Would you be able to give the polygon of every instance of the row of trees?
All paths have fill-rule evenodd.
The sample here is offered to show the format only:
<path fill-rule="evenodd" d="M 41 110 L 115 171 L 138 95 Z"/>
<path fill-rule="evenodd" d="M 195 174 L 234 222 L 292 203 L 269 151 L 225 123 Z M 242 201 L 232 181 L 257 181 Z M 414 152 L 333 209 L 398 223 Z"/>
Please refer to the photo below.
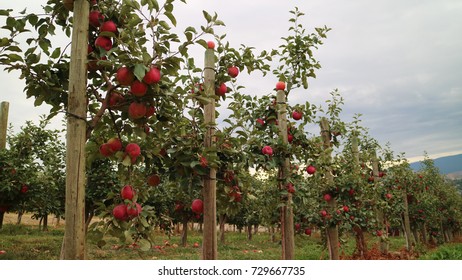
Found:
<path fill-rule="evenodd" d="M 339 234 L 352 230 L 358 241 L 358 253 L 365 253 L 364 231 L 374 231 L 386 244 L 387 229 L 403 220 L 409 237 L 416 226 L 412 226 L 414 200 L 421 201 L 419 192 L 414 194 L 414 176 L 401 157 L 396 158 L 386 149 L 381 152 L 378 143 L 361 127 L 358 115 L 350 124 L 339 119 L 343 100 L 336 90 L 325 107 L 308 103 L 292 104 L 293 95 L 308 87 L 308 79 L 316 77 L 315 71 L 321 67 L 312 52 L 321 45 L 330 28 L 315 28 L 311 34 L 300 23 L 304 15 L 297 8 L 291 11 L 289 34 L 277 49 L 257 51 L 244 45 L 236 49 L 225 41 L 226 36 L 215 34 L 214 28 L 225 24 L 213 15 L 203 11 L 205 24 L 199 28 L 188 27 L 180 35 L 173 32 L 177 20 L 174 15 L 174 1 L 74 1 L 88 36 L 85 116 L 70 110 L 72 87 L 71 57 L 65 47 L 54 47 L 51 39 L 58 31 L 69 37 L 75 20 L 60 0 L 48 0 L 44 15 L 21 13 L 18 17 L 10 10 L 0 10 L 6 24 L 1 29 L 9 34 L 0 40 L 0 62 L 8 71 L 20 70 L 28 97 L 35 97 L 37 106 L 44 102 L 52 106 L 49 118 L 63 112 L 69 120 L 86 124 L 86 187 L 85 212 L 86 227 L 96 213 L 104 219 L 88 228 L 88 232 L 100 239 L 109 233 L 129 244 L 136 242 L 145 250 L 151 247 L 150 240 L 156 224 L 168 232 L 174 222 L 186 225 L 190 220 L 201 220 L 203 213 L 192 202 L 204 196 L 204 182 L 216 181 L 216 201 L 205 201 L 205 210 L 211 203 L 217 203 L 217 217 L 222 226 L 233 221 L 239 226 L 261 224 L 269 227 L 281 227 L 282 259 L 293 259 L 293 230 L 315 227 L 322 229 L 331 258 L 338 258 Z M 256 71 L 276 76 L 276 88 L 267 87 L 268 95 L 250 96 L 242 93 L 243 87 L 238 82 L 239 73 Z M 198 67 L 190 51 L 201 46 L 206 48 L 212 66 Z M 446 228 L 441 216 L 437 234 L 445 231 L 450 239 L 452 230 L 457 230 L 460 212 L 450 213 L 454 224 Z M 443 181 L 428 182 L 429 194 L 450 193 Z M 205 117 L 217 113 L 219 124 Z M 187 242 L 187 226 L 183 226 L 183 244 Z M 22 36 L 26 36 L 27 47 L 17 43 Z M 62 181 L 56 182 L 57 193 L 62 193 Z M 204 35 L 213 37 L 215 42 L 205 42 Z M 24 180 L 6 179 L 17 188 L 17 182 Z M 217 102 L 217 108 L 209 112 L 210 104 Z M 44 168 L 63 173 L 63 168 Z M 50 173 L 49 180 L 63 177 Z M 214 80 L 204 74 L 213 70 Z M 459 195 L 452 201 L 460 206 Z M 311 165 L 308 177 L 303 170 Z M 47 161 L 36 157 L 44 167 Z M 13 187 L 4 190 L 15 194 Z M 68 145 L 68 152 L 77 148 Z M 7 201 L 16 201 L 16 195 Z"/>

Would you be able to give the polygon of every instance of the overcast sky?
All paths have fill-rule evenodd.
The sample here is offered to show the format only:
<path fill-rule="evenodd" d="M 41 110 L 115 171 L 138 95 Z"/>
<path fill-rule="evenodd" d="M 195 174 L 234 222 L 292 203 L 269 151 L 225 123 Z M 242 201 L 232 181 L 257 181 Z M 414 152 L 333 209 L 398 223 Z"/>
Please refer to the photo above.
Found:
<path fill-rule="evenodd" d="M 306 14 L 301 22 L 308 31 L 325 25 L 332 28 L 320 49 L 314 53 L 323 68 L 317 72 L 317 78 L 311 80 L 309 89 L 293 93 L 292 102 L 302 103 L 308 101 L 319 105 L 329 98 L 329 92 L 337 88 L 345 99 L 343 119 L 349 122 L 355 113 L 362 113 L 363 125 L 370 129 L 370 134 L 383 145 L 388 142 L 396 153 L 405 152 L 409 159 L 422 156 L 425 150 L 433 157 L 462 152 L 462 0 L 378 0 L 374 1 L 360 0 L 302 0 L 298 1 L 236 0 L 232 1 L 189 0 L 187 5 L 178 1 L 175 14 L 180 27 L 203 25 L 202 9 L 212 13 L 216 11 L 227 27 L 217 29 L 217 33 L 226 33 L 228 41 L 236 48 L 242 43 L 260 50 L 275 48 L 282 43 L 280 38 L 287 35 L 289 11 L 296 7 Z M 1 100 L 10 101 L 10 121 L 17 129 L 27 120 L 37 119 L 38 114 L 48 113 L 48 108 L 34 108 L 32 100 L 26 100 L 23 92 L 24 84 L 17 79 L 17 74 L 0 73 L 0 83 L 2 87 Z M 239 76 L 239 83 L 246 86 L 248 94 L 266 94 L 274 86 L 276 78 L 270 74 L 267 78 Z M 25 7 L 33 8 L 46 0 L 17 0 L 2 3 L 2 8 L 21 10 Z"/>

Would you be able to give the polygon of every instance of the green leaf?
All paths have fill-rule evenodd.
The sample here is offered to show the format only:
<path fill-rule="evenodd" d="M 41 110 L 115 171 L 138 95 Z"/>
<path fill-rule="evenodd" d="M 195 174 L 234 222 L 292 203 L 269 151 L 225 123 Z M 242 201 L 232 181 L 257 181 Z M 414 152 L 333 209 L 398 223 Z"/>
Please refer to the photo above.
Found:
<path fill-rule="evenodd" d="M 10 62 L 14 62 L 19 61 L 23 62 L 23 61 L 22 57 L 16 54 L 8 54 L 8 58 L 10 59 Z"/>
<path fill-rule="evenodd" d="M 55 49 L 51 55 L 51 58 L 55 59 L 59 57 L 61 53 L 61 48 L 56 48 L 58 49 Z"/>
<path fill-rule="evenodd" d="M 175 27 L 177 23 L 175 18 L 172 13 L 168 12 L 167 13 L 166 11 L 165 16 L 167 16 L 167 17 Z"/>
<path fill-rule="evenodd" d="M 144 239 L 142 239 L 138 241 L 138 245 L 140 246 L 140 250 L 145 252 L 150 250 L 152 246 L 151 247 L 151 243 L 148 240 Z"/>
<path fill-rule="evenodd" d="M 9 16 L 9 13 L 14 10 L 11 9 L 6 9 L 8 10 L 0 9 L 0 16 Z"/>
<path fill-rule="evenodd" d="M 204 10 L 203 9 L 203 14 L 205 19 L 206 19 L 208 23 L 212 21 L 212 18 L 210 14 Z"/>
<path fill-rule="evenodd" d="M 8 38 L 4 37 L 6 38 L 1 38 L 0 41 L 0 47 L 2 47 L 6 46 L 10 44 Z"/>
<path fill-rule="evenodd" d="M 134 68 L 134 74 L 140 82 L 141 81 L 142 81 L 147 71 L 149 70 L 145 65 L 141 64 L 136 64 Z"/>

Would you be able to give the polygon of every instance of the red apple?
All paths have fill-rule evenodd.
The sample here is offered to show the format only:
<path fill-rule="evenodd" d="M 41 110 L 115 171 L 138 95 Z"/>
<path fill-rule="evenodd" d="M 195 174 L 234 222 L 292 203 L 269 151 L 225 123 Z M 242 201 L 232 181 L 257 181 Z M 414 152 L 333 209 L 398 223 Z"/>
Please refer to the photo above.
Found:
<path fill-rule="evenodd" d="M 301 224 L 300 223 L 296 223 L 295 226 L 295 230 L 298 231 L 301 229 Z"/>
<path fill-rule="evenodd" d="M 146 84 L 151 85 L 149 84 L 157 83 L 159 82 L 161 78 L 161 74 L 159 69 L 155 67 L 151 67 L 149 71 L 147 72 L 143 78 L 143 80 Z"/>
<path fill-rule="evenodd" d="M 90 12 L 89 17 L 89 23 L 94 27 L 100 27 L 101 25 L 101 23 L 104 19 L 104 15 L 99 12 L 101 11 L 95 10 L 94 10 Z"/>
<path fill-rule="evenodd" d="M 377 230 L 376 233 L 378 237 L 382 236 L 383 234 L 381 230 Z"/>
<path fill-rule="evenodd" d="M 130 218 L 133 218 L 139 216 L 139 215 L 142 211 L 142 208 L 140 204 L 138 203 L 134 203 L 136 204 L 128 205 L 127 208 L 127 213 Z"/>
<path fill-rule="evenodd" d="M 145 116 L 147 112 L 147 109 L 144 103 L 134 102 L 130 104 L 128 108 L 128 114 L 131 119 L 137 119 L 141 118 Z"/>
<path fill-rule="evenodd" d="M 147 85 L 143 82 L 136 80 L 131 84 L 131 85 L 130 91 L 134 96 L 141 97 L 145 95 L 147 91 Z"/>
<path fill-rule="evenodd" d="M 215 94 L 219 96 L 224 96 L 227 92 L 227 88 L 226 84 L 222 83 L 219 87 L 215 89 Z"/>
<path fill-rule="evenodd" d="M 116 73 L 116 79 L 119 84 L 123 86 L 130 86 L 134 81 L 135 77 L 133 73 L 130 69 L 130 68 L 124 66 L 124 67 L 119 68 Z"/>
<path fill-rule="evenodd" d="M 194 199 L 191 206 L 192 211 L 197 214 L 202 214 L 203 212 L 203 201 L 200 199 Z"/>
<path fill-rule="evenodd" d="M 206 168 L 208 166 L 208 162 L 206 158 L 204 156 L 200 156 L 200 157 L 199 161 L 201 166 L 204 168 Z"/>
<path fill-rule="evenodd" d="M 183 210 L 184 209 L 184 205 L 180 202 L 176 202 L 178 203 L 175 203 L 175 207 L 174 210 L 175 212 L 179 212 Z"/>
<path fill-rule="evenodd" d="M 6 251 L 4 250 L 0 250 L 0 255 L 5 254 L 6 254 Z"/>
<path fill-rule="evenodd" d="M 293 194 L 294 193 L 296 192 L 294 185 L 292 183 L 288 183 L 286 186 L 288 192 Z"/>
<path fill-rule="evenodd" d="M 237 192 L 233 192 L 234 201 L 236 202 L 240 202 L 242 200 L 242 196 L 241 193 Z"/>
<path fill-rule="evenodd" d="M 124 101 L 124 97 L 122 95 L 118 93 L 112 92 L 109 101 L 109 107 L 115 107 Z"/>
<path fill-rule="evenodd" d="M 111 38 L 103 36 L 99 36 L 95 41 L 95 46 L 99 47 L 107 51 L 109 51 L 112 47 L 112 42 Z"/>
<path fill-rule="evenodd" d="M 193 244 L 193 248 L 199 248 L 199 244 L 200 243 L 196 242 Z"/>
<path fill-rule="evenodd" d="M 345 212 L 349 212 L 349 207 L 345 205 L 344 207 L 343 205 L 343 211 Z"/>
<path fill-rule="evenodd" d="M 21 188 L 20 192 L 23 194 L 27 193 L 28 189 L 28 186 L 24 184 L 23 184 Z"/>
<path fill-rule="evenodd" d="M 157 186 L 159 185 L 161 180 L 159 175 L 157 174 L 153 174 L 149 176 L 147 181 L 148 183 L 148 185 L 153 186 Z"/>
<path fill-rule="evenodd" d="M 355 190 L 354 189 L 350 189 L 348 192 L 350 196 L 353 196 L 355 192 Z"/>
<path fill-rule="evenodd" d="M 116 33 L 117 31 L 117 25 L 112 21 L 105 21 L 107 22 L 103 22 L 100 27 L 100 32 L 109 32 Z"/>
<path fill-rule="evenodd" d="M 126 146 L 125 151 L 129 156 L 130 156 L 132 160 L 137 158 L 141 153 L 141 151 L 139 145 L 135 143 L 130 143 Z"/>
<path fill-rule="evenodd" d="M 236 78 L 237 77 L 239 73 L 239 69 L 235 66 L 232 66 L 228 68 L 228 75 L 233 78 Z"/>
<path fill-rule="evenodd" d="M 312 232 L 310 228 L 306 228 L 305 230 L 305 234 L 307 235 L 311 235 Z"/>
<path fill-rule="evenodd" d="M 302 119 L 303 113 L 299 111 L 293 111 L 292 113 L 292 117 L 294 120 L 298 120 Z"/>
<path fill-rule="evenodd" d="M 126 185 L 122 188 L 121 193 L 121 198 L 124 200 L 128 199 L 129 200 L 133 200 L 133 199 L 135 195 L 135 191 L 132 186 L 128 185 Z"/>
<path fill-rule="evenodd" d="M 327 193 L 326 195 L 325 193 L 323 197 L 326 202 L 329 202 L 332 198 L 332 196 L 331 195 Z"/>
<path fill-rule="evenodd" d="M 208 41 L 207 44 L 207 48 L 210 49 L 214 49 L 215 47 L 215 43 L 212 41 Z"/>
<path fill-rule="evenodd" d="M 105 156 L 103 157 L 108 157 L 112 155 L 113 153 L 113 152 L 109 144 L 107 143 L 102 144 L 99 148 L 99 151 L 101 155 Z"/>
<path fill-rule="evenodd" d="M 311 175 L 315 173 L 316 172 L 316 168 L 314 166 L 310 165 L 306 168 L 307 173 Z"/>
<path fill-rule="evenodd" d="M 262 153 L 266 155 L 272 156 L 273 155 L 273 151 L 271 147 L 270 146 L 266 146 L 262 148 Z"/>
<path fill-rule="evenodd" d="M 112 213 L 115 219 L 116 218 L 118 220 L 125 221 L 129 219 L 127 211 L 127 206 L 124 204 L 120 204 L 116 206 L 115 206 Z"/>
<path fill-rule="evenodd" d="M 290 143 L 294 142 L 293 141 L 294 136 L 290 134 L 288 134 L 288 142 Z"/>
<path fill-rule="evenodd" d="M 263 126 L 265 123 L 263 119 L 259 118 L 256 120 L 257 124 L 258 125 Z"/>
<path fill-rule="evenodd" d="M 281 81 L 280 81 L 276 83 L 276 90 L 285 90 L 286 85 L 285 82 Z"/>
<path fill-rule="evenodd" d="M 148 118 L 152 116 L 153 116 L 156 111 L 155 107 L 151 105 L 146 107 L 147 108 L 146 112 L 145 117 Z"/>
<path fill-rule="evenodd" d="M 119 138 L 115 138 L 115 137 L 108 140 L 107 143 L 108 144 L 110 149 L 112 152 L 116 152 L 122 150 L 122 143 Z"/>
<path fill-rule="evenodd" d="M 385 195 L 387 199 L 391 199 L 392 198 L 392 194 L 388 193 Z"/>
<path fill-rule="evenodd" d="M 322 217 L 326 217 L 327 215 L 327 211 L 326 210 L 322 210 L 321 209 L 320 214 Z"/>

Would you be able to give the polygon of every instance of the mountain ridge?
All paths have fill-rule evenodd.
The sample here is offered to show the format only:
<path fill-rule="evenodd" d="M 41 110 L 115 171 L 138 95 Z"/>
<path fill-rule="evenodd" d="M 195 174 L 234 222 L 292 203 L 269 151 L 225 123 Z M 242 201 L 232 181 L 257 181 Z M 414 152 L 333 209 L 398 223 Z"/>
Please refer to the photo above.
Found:
<path fill-rule="evenodd" d="M 452 175 L 458 177 L 462 177 L 462 154 L 457 154 L 459 155 L 454 155 L 441 157 L 434 159 L 433 160 L 435 165 L 440 171 L 440 173 L 447 175 Z M 422 166 L 421 161 L 417 161 L 417 162 L 410 163 L 411 168 L 415 171 L 418 171 Z"/>

